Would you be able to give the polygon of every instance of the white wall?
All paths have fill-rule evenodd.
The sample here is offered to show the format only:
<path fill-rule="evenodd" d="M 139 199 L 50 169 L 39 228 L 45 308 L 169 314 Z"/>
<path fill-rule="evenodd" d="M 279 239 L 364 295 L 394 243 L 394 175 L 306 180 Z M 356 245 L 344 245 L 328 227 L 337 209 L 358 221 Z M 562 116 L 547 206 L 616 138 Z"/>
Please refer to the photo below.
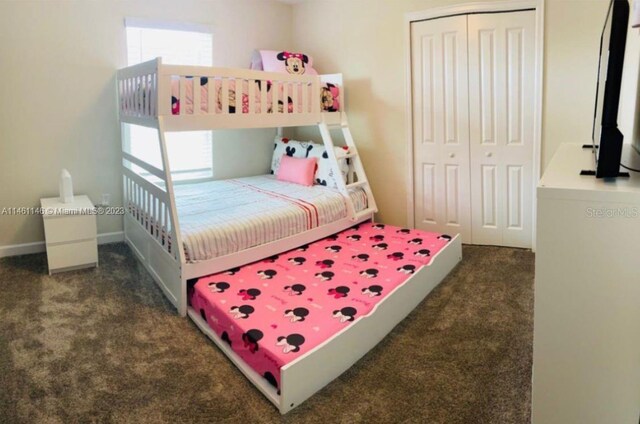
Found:
<path fill-rule="evenodd" d="M 464 3 L 468 0 L 410 0 L 400 1 L 378 0 L 326 0 L 303 2 L 293 8 L 294 47 L 311 54 L 320 72 L 343 72 L 345 79 L 346 102 L 353 133 L 358 144 L 381 211 L 378 218 L 390 224 L 405 225 L 407 221 L 406 198 L 407 180 L 405 87 L 404 38 L 404 13 L 450 4 Z M 585 0 L 579 1 L 547 0 L 545 16 L 545 50 L 542 165 L 546 166 L 559 144 L 563 142 L 589 142 L 592 124 L 600 31 L 604 22 L 608 0 Z M 305 131 L 301 136 L 309 137 Z"/>
<path fill-rule="evenodd" d="M 635 145 L 640 152 L 640 119 L 638 119 L 637 107 L 640 105 L 640 83 L 640 28 L 631 28 L 631 18 L 627 38 L 624 64 L 622 85 L 618 121 L 619 127 L 624 136 L 624 142 Z"/>
<path fill-rule="evenodd" d="M 406 224 L 406 160 L 404 32 L 404 13 L 467 0 L 312 0 L 292 6 L 271 0 L 172 1 L 168 0 L 72 2 L 54 0 L 46 2 L 0 2 L 0 91 L 4 95 L 0 107 L 0 207 L 37 206 L 39 197 L 56 195 L 58 171 L 65 166 L 72 172 L 77 193 L 88 193 L 96 202 L 102 193 L 112 193 L 113 204 L 120 201 L 120 146 L 114 85 L 115 69 L 126 65 L 123 17 L 130 16 L 210 24 L 214 29 L 214 65 L 246 67 L 253 48 L 293 48 L 311 53 L 320 72 L 342 72 L 345 76 L 347 106 L 353 130 L 365 164 L 385 222 L 402 225 Z M 545 72 L 543 124 L 543 167 L 548 163 L 558 145 L 565 141 L 585 142 L 590 139 L 599 37 L 608 0 L 547 0 L 545 19 Z M 266 171 L 273 131 L 225 132 L 218 134 L 214 159 L 218 178 Z M 0 246 L 43 240 L 42 225 L 38 216 L 0 216 Z M 123 227 L 120 217 L 100 217 L 99 232 L 119 231 Z M 227 160 L 240 150 L 251 152 L 236 162 Z M 627 127 L 633 114 L 627 110 L 620 126 Z M 257 136 L 266 140 L 261 144 L 247 142 Z"/>
<path fill-rule="evenodd" d="M 210 24 L 214 30 L 214 66 L 247 67 L 253 48 L 289 48 L 291 39 L 291 6 L 270 0 L 171 1 L 167 0 L 95 1 L 0 1 L 0 91 L 3 99 L 0 103 L 0 211 L 5 207 L 34 207 L 39 205 L 39 198 L 56 195 L 58 174 L 64 166 L 72 173 L 76 193 L 86 193 L 97 203 L 102 193 L 110 193 L 114 205 L 121 204 L 120 135 L 116 113 L 115 70 L 126 65 L 125 16 L 149 18 Z M 270 162 L 273 130 L 218 134 L 214 150 L 222 154 L 213 157 L 218 177 L 266 171 Z M 40 241 L 44 238 L 40 216 L 0 216 L 0 246 Z M 122 231 L 122 217 L 98 217 L 98 231 L 102 233 Z M 264 143 L 247 143 L 257 137 L 264 139 Z M 241 158 L 236 166 L 229 155 Z"/>

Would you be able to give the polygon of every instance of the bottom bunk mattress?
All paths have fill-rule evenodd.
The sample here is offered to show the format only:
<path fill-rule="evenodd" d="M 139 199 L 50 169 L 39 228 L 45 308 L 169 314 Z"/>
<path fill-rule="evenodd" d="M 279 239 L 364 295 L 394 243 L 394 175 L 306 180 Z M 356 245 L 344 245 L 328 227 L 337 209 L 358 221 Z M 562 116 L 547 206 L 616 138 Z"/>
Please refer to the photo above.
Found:
<path fill-rule="evenodd" d="M 189 262 L 196 262 L 222 256 L 291 236 L 347 217 L 347 209 L 344 197 L 338 191 L 318 185 L 308 186 L 277 180 L 274 175 L 261 175 L 251 177 L 178 185 L 174 186 L 176 204 L 185 252 Z M 366 193 L 360 187 L 349 191 L 357 212 L 367 208 Z"/>
<path fill-rule="evenodd" d="M 253 369 L 276 388 L 280 388 L 280 369 L 324 342 L 358 319 L 371 313 L 375 306 L 408 280 L 412 274 L 425 265 L 451 240 L 450 236 L 369 223 L 364 223 L 327 238 L 274 257 L 227 271 L 198 279 L 189 289 L 189 303 L 215 333 Z"/>

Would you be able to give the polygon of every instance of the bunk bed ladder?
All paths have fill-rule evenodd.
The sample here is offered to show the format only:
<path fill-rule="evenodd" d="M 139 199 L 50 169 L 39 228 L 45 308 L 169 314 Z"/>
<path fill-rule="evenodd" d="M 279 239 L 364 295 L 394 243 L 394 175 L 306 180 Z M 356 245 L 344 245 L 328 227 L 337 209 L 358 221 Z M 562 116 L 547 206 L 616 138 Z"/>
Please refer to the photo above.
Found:
<path fill-rule="evenodd" d="M 378 211 L 376 203 L 359 154 L 348 125 L 346 114 L 343 113 L 342 123 L 330 126 L 323 122 L 319 124 L 319 127 L 327 153 L 331 161 L 334 175 L 340 175 L 338 163 L 335 153 L 333 140 L 330 133 L 330 129 L 339 128 L 341 129 L 347 146 L 349 147 L 349 152 L 346 156 L 352 163 L 353 168 L 356 179 L 350 179 L 345 183 L 342 178 L 336 178 L 338 188 L 345 198 L 349 216 L 355 221 L 367 215 Z M 353 201 L 349 194 L 350 188 L 362 188 L 365 192 L 367 196 L 367 208 L 361 211 L 356 212 Z"/>

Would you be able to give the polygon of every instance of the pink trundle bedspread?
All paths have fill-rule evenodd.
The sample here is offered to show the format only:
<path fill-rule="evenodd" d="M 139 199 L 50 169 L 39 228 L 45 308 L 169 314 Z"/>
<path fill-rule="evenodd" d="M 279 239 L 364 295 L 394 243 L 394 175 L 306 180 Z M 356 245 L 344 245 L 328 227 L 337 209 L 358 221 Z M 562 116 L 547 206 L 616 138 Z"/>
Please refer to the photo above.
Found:
<path fill-rule="evenodd" d="M 210 328 L 226 342 L 245 362 L 277 388 L 280 384 L 280 368 L 312 350 L 358 319 L 369 314 L 378 303 L 425 265 L 451 240 L 451 236 L 376 224 L 368 222 L 305 246 L 270 258 L 221 273 L 201 278 L 189 290 L 190 304 L 206 321 Z"/>

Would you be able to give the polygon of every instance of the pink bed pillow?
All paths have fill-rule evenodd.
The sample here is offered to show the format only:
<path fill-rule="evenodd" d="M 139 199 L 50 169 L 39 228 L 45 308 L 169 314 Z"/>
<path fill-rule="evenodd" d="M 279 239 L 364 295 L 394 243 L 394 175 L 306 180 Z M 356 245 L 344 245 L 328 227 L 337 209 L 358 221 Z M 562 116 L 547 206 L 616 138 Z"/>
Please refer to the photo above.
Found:
<path fill-rule="evenodd" d="M 309 158 L 299 158 L 283 155 L 276 176 L 277 180 L 295 183 L 307 186 L 313 185 L 315 172 L 317 168 L 317 158 L 313 157 Z"/>

